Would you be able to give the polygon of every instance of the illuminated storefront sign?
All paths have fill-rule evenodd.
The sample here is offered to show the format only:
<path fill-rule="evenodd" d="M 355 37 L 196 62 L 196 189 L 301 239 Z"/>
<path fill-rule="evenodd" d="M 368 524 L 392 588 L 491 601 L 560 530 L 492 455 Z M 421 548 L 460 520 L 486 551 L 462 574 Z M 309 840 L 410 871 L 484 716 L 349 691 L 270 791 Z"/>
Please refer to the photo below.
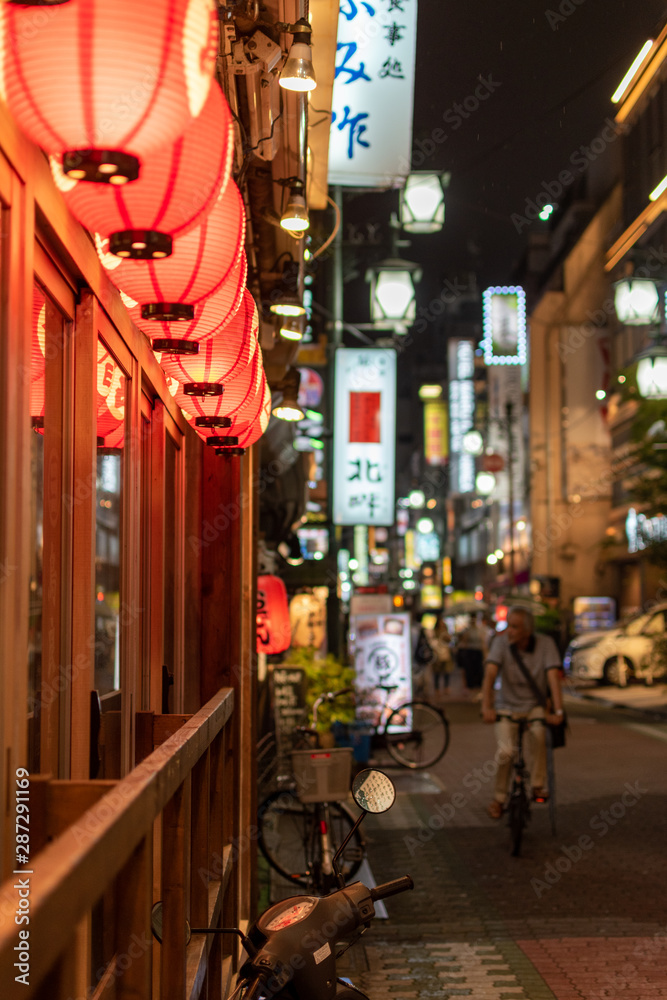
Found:
<path fill-rule="evenodd" d="M 396 356 L 394 351 L 373 349 L 341 349 L 336 352 L 335 375 L 335 406 L 333 520 L 336 524 L 390 526 L 394 520 Z"/>
<path fill-rule="evenodd" d="M 417 0 L 375 0 L 371 3 L 360 0 L 341 0 L 340 7 L 329 147 L 329 184 L 371 187 L 401 186 L 410 171 L 417 12 Z M 387 115 L 390 108 L 391 128 L 387 128 Z"/>
<path fill-rule="evenodd" d="M 447 404 L 443 401 L 429 401 L 424 404 L 424 451 L 426 462 L 429 466 L 441 466 L 447 464 L 448 448 L 448 435 Z"/>
<path fill-rule="evenodd" d="M 526 302 L 524 289 L 517 286 L 495 286 L 486 289 L 483 296 L 484 357 L 486 364 L 515 365 L 524 364 L 527 358 L 526 319 Z"/>
<path fill-rule="evenodd" d="M 474 384 L 474 346 L 470 340 L 452 340 L 449 345 L 449 423 L 450 449 L 452 468 L 451 482 L 453 491 L 459 493 L 473 492 L 475 485 L 475 460 L 473 455 L 465 451 L 463 445 L 464 435 L 473 427 L 475 403 Z"/>

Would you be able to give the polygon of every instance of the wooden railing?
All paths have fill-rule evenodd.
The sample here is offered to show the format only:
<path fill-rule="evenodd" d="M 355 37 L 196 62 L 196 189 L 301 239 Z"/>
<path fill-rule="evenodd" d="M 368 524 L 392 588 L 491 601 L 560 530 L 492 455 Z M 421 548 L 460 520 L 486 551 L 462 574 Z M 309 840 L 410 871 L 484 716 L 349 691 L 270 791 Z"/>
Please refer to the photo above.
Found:
<path fill-rule="evenodd" d="M 0 978 L 2 998 L 73 1000 L 108 997 L 117 1000 L 214 1000 L 226 995 L 233 970 L 236 938 L 213 934 L 195 935 L 186 945 L 186 919 L 195 927 L 235 926 L 240 921 L 233 852 L 237 795 L 233 749 L 233 689 L 223 689 L 194 716 L 144 717 L 138 729 L 145 752 L 160 743 L 120 781 L 63 781 L 36 778 L 30 785 L 31 845 L 30 864 L 0 886 Z M 157 944 L 151 936 L 151 909 L 157 898 L 163 901 L 163 944 Z M 29 921 L 17 922 L 17 915 L 28 915 Z M 160 742 L 174 725 L 180 727 Z"/>

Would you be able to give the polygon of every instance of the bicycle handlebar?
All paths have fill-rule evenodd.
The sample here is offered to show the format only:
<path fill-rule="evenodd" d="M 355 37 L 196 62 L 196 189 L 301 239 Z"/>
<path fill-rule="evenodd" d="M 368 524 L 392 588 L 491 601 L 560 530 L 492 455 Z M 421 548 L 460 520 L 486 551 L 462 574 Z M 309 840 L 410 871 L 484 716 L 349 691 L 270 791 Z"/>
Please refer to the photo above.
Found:
<path fill-rule="evenodd" d="M 349 694 L 356 694 L 355 688 L 351 687 L 347 687 L 333 692 L 325 692 L 318 697 L 313 704 L 312 712 L 313 728 L 315 728 L 317 724 L 317 712 L 321 704 L 325 702 L 329 703 L 334 701 L 337 698 Z"/>
<path fill-rule="evenodd" d="M 370 894 L 373 901 L 381 900 L 402 892 L 414 889 L 414 883 L 412 878 L 408 874 L 375 887 L 370 890 Z"/>

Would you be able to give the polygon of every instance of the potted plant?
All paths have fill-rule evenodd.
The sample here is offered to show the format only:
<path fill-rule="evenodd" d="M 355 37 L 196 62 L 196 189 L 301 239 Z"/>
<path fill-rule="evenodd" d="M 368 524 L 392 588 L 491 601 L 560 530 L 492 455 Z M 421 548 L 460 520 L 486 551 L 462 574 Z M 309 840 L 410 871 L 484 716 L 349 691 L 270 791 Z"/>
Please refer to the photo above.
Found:
<path fill-rule="evenodd" d="M 355 670 L 331 654 L 317 658 L 317 651 L 311 647 L 298 647 L 290 650 L 287 656 L 290 666 L 300 667 L 304 672 L 306 682 L 305 699 L 310 714 L 317 698 L 322 694 L 354 686 Z M 322 745 L 334 746 L 332 726 L 335 722 L 351 723 L 355 718 L 355 710 L 351 699 L 341 698 L 332 703 L 325 703 L 319 706 L 316 726 Z"/>

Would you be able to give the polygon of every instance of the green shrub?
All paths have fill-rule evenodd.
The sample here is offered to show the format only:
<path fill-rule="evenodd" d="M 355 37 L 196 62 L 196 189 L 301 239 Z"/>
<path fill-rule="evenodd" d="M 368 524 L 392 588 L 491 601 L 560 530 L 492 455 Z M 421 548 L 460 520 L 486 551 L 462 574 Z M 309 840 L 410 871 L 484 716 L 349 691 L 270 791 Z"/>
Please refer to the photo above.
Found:
<path fill-rule="evenodd" d="M 343 663 L 330 653 L 319 659 L 315 656 L 316 650 L 311 647 L 299 647 L 290 650 L 286 658 L 289 665 L 301 668 L 304 672 L 306 683 L 305 699 L 310 714 L 314 702 L 321 694 L 354 686 L 355 678 L 355 668 Z M 355 720 L 355 709 L 351 698 L 343 697 L 330 704 L 322 704 L 318 710 L 317 728 L 319 732 L 328 732 L 335 721 L 347 723 Z"/>

